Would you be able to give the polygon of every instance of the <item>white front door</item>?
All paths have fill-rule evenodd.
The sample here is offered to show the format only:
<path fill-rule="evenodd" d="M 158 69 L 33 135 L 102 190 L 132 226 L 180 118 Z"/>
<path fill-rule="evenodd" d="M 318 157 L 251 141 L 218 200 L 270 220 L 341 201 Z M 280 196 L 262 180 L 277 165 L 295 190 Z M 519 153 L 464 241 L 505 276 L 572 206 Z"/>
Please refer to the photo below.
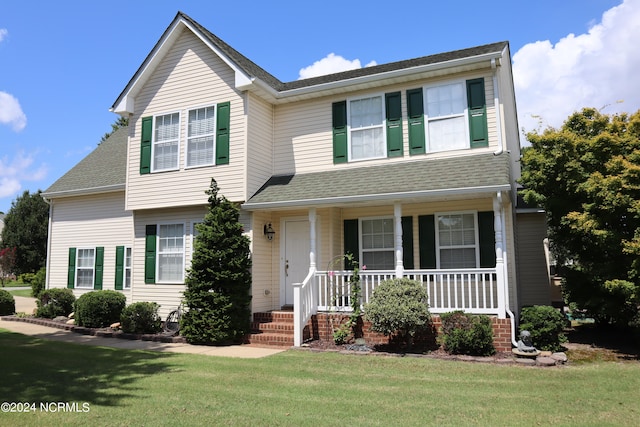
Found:
<path fill-rule="evenodd" d="M 281 263 L 281 268 L 284 286 L 281 292 L 281 305 L 293 305 L 293 288 L 292 284 L 302 282 L 308 274 L 310 262 L 309 258 L 310 246 L 310 231 L 308 219 L 283 220 L 284 237 L 283 242 L 284 247 L 282 251 Z"/>

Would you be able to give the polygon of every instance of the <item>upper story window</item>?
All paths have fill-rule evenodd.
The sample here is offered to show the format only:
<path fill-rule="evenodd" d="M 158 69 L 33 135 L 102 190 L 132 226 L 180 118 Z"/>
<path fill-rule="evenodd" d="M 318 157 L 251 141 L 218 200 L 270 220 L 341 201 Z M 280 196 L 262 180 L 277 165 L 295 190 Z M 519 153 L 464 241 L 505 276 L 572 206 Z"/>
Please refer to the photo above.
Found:
<path fill-rule="evenodd" d="M 154 128 L 152 145 L 153 167 L 154 171 L 178 169 L 179 151 L 180 119 L 179 113 L 173 113 L 154 117 Z"/>
<path fill-rule="evenodd" d="M 488 143 L 488 131 L 487 124 L 484 79 L 479 78 L 465 81 L 455 81 L 408 90 L 406 94 L 409 132 L 409 149 L 411 154 L 423 154 L 427 152 L 434 152 L 481 147 L 486 147 Z"/>
<path fill-rule="evenodd" d="M 479 257 L 479 249 L 477 231 L 478 228 L 475 213 L 454 213 L 450 214 L 442 214 L 436 216 L 436 229 L 437 251 L 438 267 L 445 269 L 474 268 L 478 267 Z"/>
<path fill-rule="evenodd" d="M 427 138 L 429 151 L 433 152 L 438 151 L 461 149 L 470 147 L 467 132 L 465 111 L 467 107 L 465 90 L 462 82 L 455 83 L 425 88 L 425 97 L 427 128 Z"/>
<path fill-rule="evenodd" d="M 213 105 L 177 112 L 145 117 L 141 117 L 140 144 L 140 175 L 149 174 L 153 172 L 173 171 L 183 168 L 214 165 L 224 165 L 229 164 L 230 142 L 230 127 L 231 105 L 229 101 Z M 186 138 L 186 153 L 181 153 L 180 142 Z M 187 126 L 181 126 L 181 116 L 187 116 Z"/>
<path fill-rule="evenodd" d="M 360 160 L 384 157 L 386 156 L 386 150 L 384 126 L 384 108 L 382 96 L 375 96 L 371 97 L 349 100 L 349 160 Z"/>
<path fill-rule="evenodd" d="M 187 157 L 187 167 L 191 167 L 207 165 L 214 165 L 215 110 L 214 105 L 206 107 L 190 110 L 188 113 L 188 126 Z"/>

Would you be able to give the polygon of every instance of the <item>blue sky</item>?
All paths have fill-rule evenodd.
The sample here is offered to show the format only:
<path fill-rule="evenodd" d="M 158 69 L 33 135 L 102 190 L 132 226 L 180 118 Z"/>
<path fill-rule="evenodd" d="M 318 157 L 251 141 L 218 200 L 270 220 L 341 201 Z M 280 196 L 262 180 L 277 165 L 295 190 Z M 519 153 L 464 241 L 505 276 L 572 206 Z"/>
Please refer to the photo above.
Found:
<path fill-rule="evenodd" d="M 282 81 L 297 80 L 303 68 L 314 74 L 338 71 L 344 68 L 379 64 L 505 40 L 510 41 L 520 125 L 528 131 L 540 126 L 559 126 L 567 115 L 583 106 L 604 107 L 603 112 L 634 111 L 640 109 L 640 80 L 635 75 L 640 66 L 640 0 L 541 0 L 530 2 L 508 0 L 430 2 L 409 0 L 400 2 L 326 0 L 322 2 L 264 1 L 227 2 L 162 0 L 120 3 L 85 1 L 38 2 L 25 0 L 0 3 L 0 212 L 8 212 L 12 202 L 25 190 L 46 189 L 92 150 L 117 117 L 108 110 L 176 14 L 180 9 Z"/>

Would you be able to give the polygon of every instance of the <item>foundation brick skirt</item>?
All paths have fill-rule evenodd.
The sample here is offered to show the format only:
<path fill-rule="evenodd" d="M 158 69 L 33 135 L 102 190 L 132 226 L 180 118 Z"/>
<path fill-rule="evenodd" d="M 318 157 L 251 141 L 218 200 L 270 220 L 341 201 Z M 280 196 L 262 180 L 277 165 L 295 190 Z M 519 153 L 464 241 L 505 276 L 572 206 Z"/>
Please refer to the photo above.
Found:
<path fill-rule="evenodd" d="M 333 340 L 333 331 L 349 319 L 349 314 L 329 313 L 318 313 L 311 318 L 306 326 L 303 334 L 305 339 L 310 339 Z M 500 319 L 496 317 L 491 317 L 494 337 L 493 341 L 496 351 L 501 352 L 510 352 L 512 347 L 511 342 L 511 325 L 509 319 Z M 363 333 L 363 337 L 368 344 L 384 344 L 388 343 L 389 338 L 380 333 L 371 331 L 371 323 L 364 320 L 362 329 Z M 432 321 L 435 331 L 440 332 L 442 326 L 440 317 L 437 315 L 432 315 Z"/>

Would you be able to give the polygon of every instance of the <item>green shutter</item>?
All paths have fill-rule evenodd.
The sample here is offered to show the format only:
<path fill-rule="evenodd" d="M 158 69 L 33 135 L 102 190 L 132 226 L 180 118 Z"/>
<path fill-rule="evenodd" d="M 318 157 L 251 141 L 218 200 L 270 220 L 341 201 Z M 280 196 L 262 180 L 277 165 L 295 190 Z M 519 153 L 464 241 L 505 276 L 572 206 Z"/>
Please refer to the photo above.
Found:
<path fill-rule="evenodd" d="M 95 247 L 95 254 L 94 277 L 94 290 L 101 290 L 103 285 L 104 256 L 104 247 Z"/>
<path fill-rule="evenodd" d="M 408 127 L 409 125 L 409 137 L 410 155 L 426 153 L 424 118 L 424 105 L 422 88 L 407 90 Z"/>
<path fill-rule="evenodd" d="M 492 268 L 496 266 L 495 236 L 494 225 L 494 214 L 491 210 L 487 212 L 478 212 L 479 243 L 480 259 L 480 268 Z"/>
<path fill-rule="evenodd" d="M 359 242 L 358 219 L 351 219 L 349 220 L 344 220 L 343 226 L 344 236 L 344 254 L 352 253 L 354 261 L 359 261 Z M 345 262 L 345 269 L 353 269 L 355 266 Z"/>
<path fill-rule="evenodd" d="M 386 109 L 387 150 L 387 157 L 398 157 L 403 155 L 403 141 L 402 124 L 401 101 L 401 92 L 396 92 L 394 93 L 389 93 L 385 95 Z"/>
<path fill-rule="evenodd" d="M 124 246 L 116 246 L 116 254 L 115 277 L 115 282 L 114 286 L 116 290 L 123 290 L 124 264 L 124 256 L 125 250 Z"/>
<path fill-rule="evenodd" d="M 403 265 L 405 269 L 414 269 L 414 261 L 413 238 L 413 216 L 401 217 L 402 232 L 403 252 Z"/>
<path fill-rule="evenodd" d="M 140 166 L 140 174 L 149 174 L 151 170 L 151 157 L 152 145 L 153 123 L 153 117 L 142 117 L 141 134 L 141 143 Z"/>
<path fill-rule="evenodd" d="M 156 257 L 156 241 L 157 227 L 154 223 L 154 225 L 147 225 L 145 232 L 145 284 L 151 284 L 155 283 Z"/>
<path fill-rule="evenodd" d="M 422 269 L 433 269 L 437 268 L 436 258 L 435 219 L 434 215 L 426 215 L 424 216 L 419 216 L 418 220 L 419 230 L 419 245 L 420 267 Z"/>
<path fill-rule="evenodd" d="M 230 128 L 230 102 L 217 104 L 217 114 L 216 137 L 216 165 L 229 164 Z"/>
<path fill-rule="evenodd" d="M 75 276 L 76 254 L 76 248 L 69 248 L 68 263 L 68 275 L 67 288 L 73 289 L 75 286 Z"/>
<path fill-rule="evenodd" d="M 341 163 L 346 163 L 348 159 L 347 132 L 347 108 L 346 101 L 341 101 L 332 104 L 332 114 L 333 136 L 333 154 L 334 164 Z"/>
<path fill-rule="evenodd" d="M 471 148 L 482 147 L 488 146 L 488 136 L 486 112 L 485 91 L 483 78 L 469 80 L 466 82 L 467 90 L 467 95 L 469 111 L 469 121 L 470 143 Z"/>

